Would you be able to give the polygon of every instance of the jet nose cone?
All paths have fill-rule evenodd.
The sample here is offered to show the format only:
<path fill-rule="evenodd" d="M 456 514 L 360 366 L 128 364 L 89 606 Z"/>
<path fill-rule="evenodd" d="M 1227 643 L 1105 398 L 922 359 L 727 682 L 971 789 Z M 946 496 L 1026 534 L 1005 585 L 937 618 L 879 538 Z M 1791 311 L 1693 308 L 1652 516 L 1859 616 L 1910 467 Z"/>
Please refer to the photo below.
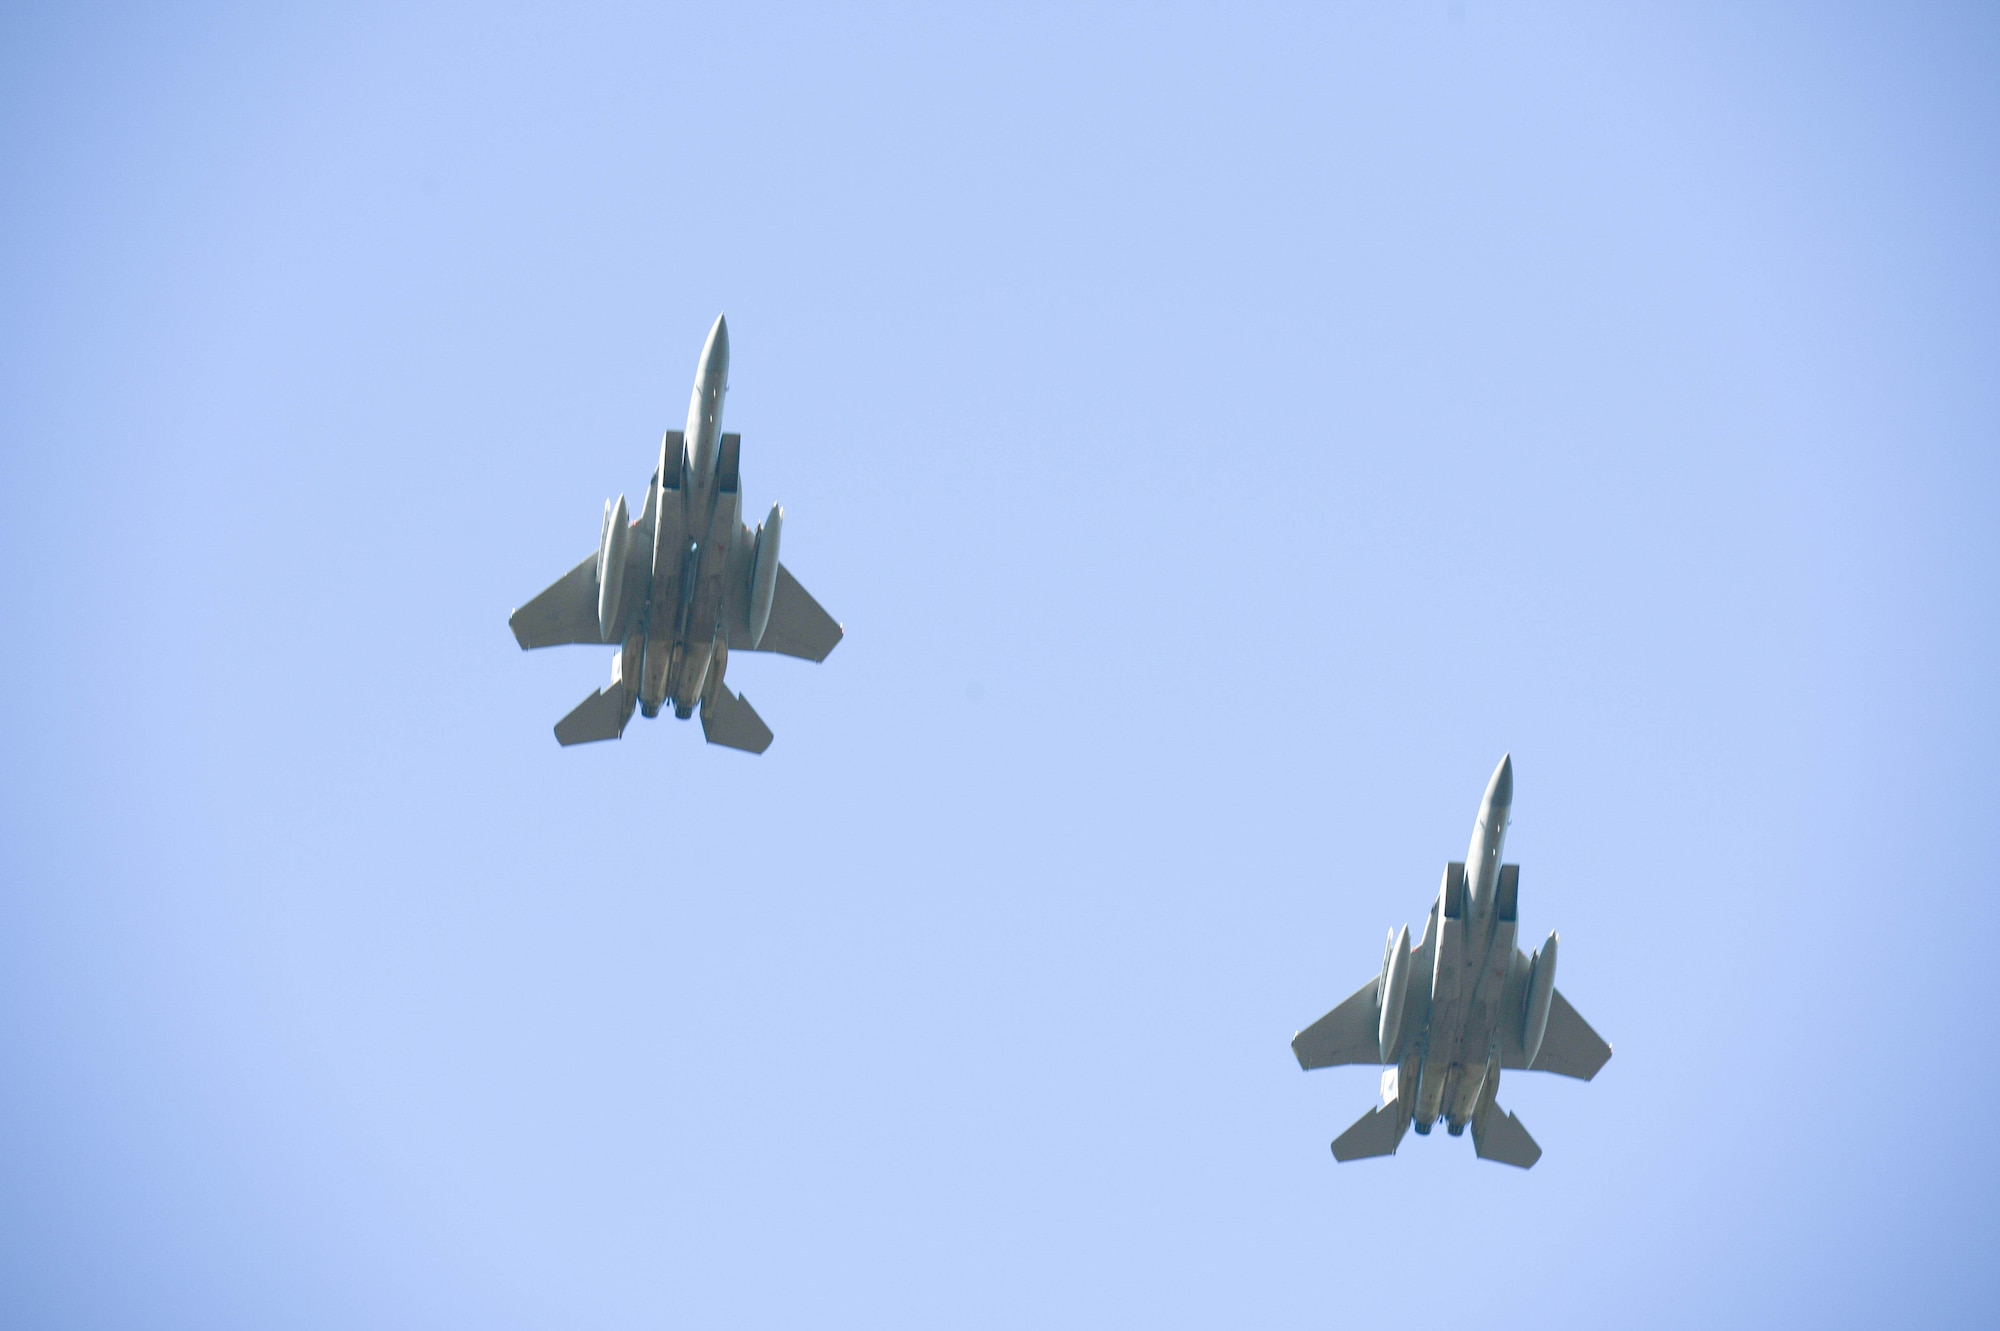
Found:
<path fill-rule="evenodd" d="M 719 314 L 706 340 L 698 372 L 711 380 L 719 382 L 726 378 L 730 355 L 728 331 L 725 317 Z"/>
<path fill-rule="evenodd" d="M 1511 763 L 1511 754 L 1506 754 L 1491 776 L 1484 801 L 1490 806 L 1497 809 L 1510 807 L 1513 790 L 1513 777 Z"/>

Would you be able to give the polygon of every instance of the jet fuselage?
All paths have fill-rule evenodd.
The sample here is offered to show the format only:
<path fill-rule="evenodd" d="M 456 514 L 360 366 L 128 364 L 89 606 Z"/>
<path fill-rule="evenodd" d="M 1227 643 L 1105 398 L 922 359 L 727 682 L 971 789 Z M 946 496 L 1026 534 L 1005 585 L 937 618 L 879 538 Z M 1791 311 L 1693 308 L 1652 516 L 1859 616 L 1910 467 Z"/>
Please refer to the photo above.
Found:
<path fill-rule="evenodd" d="M 721 684 L 728 653 L 718 626 L 730 537 L 739 519 L 737 503 L 721 504 L 724 443 L 721 426 L 729 369 L 729 342 L 726 320 L 719 316 L 705 343 L 697 368 L 686 425 L 677 446 L 671 435 L 663 441 L 660 464 L 653 480 L 656 519 L 650 596 L 630 635 L 639 645 L 627 653 L 639 657 L 639 705 L 644 715 L 653 718 L 670 698 L 678 718 L 687 719 L 705 694 Z"/>
<path fill-rule="evenodd" d="M 1347 1161 L 1394 1154 L 1408 1126 L 1423 1134 L 1443 1118 L 1453 1136 L 1470 1128 L 1478 1156 L 1528 1169 L 1542 1153 L 1515 1116 L 1495 1104 L 1502 1069 L 1541 1070 L 1589 1081 L 1611 1056 L 1611 1050 L 1554 988 L 1558 938 L 1553 934 L 1531 958 L 1518 947 L 1519 870 L 1502 859 L 1513 794 L 1512 758 L 1504 756 L 1486 786 L 1465 861 L 1449 863 L 1420 937 L 1413 944 L 1408 927 L 1390 935 L 1378 974 L 1293 1038 L 1293 1052 L 1305 1070 L 1363 1063 L 1382 1065 L 1381 1104 L 1333 1141 L 1335 1159 Z"/>
<path fill-rule="evenodd" d="M 508 617 L 522 649 L 585 643 L 615 646 L 611 680 L 555 724 L 556 739 L 564 746 L 621 738 L 635 708 L 654 718 L 670 701 L 678 718 L 689 719 L 699 708 L 707 742 L 762 754 L 773 736 L 752 707 L 723 683 L 731 652 L 768 652 L 821 662 L 840 640 L 842 629 L 779 562 L 784 510 L 776 505 L 754 531 L 742 522 L 740 436 L 721 430 L 730 368 L 730 330 L 719 316 L 710 329 L 697 365 L 684 430 L 665 431 L 638 518 L 631 518 L 623 495 L 605 504 L 597 550 Z"/>
<path fill-rule="evenodd" d="M 1497 1082 L 1500 1044 L 1499 1027 L 1516 955 L 1517 874 L 1501 862 L 1512 797 L 1511 757 L 1506 757 L 1495 771 L 1483 796 L 1465 863 L 1448 867 L 1425 934 L 1432 947 L 1428 1013 L 1419 1015 L 1398 1076 L 1415 1076 L 1413 1125 L 1423 1134 L 1442 1116 L 1454 1136 L 1465 1130 L 1489 1081 Z M 1419 1002 L 1421 989 L 1408 1001 Z"/>

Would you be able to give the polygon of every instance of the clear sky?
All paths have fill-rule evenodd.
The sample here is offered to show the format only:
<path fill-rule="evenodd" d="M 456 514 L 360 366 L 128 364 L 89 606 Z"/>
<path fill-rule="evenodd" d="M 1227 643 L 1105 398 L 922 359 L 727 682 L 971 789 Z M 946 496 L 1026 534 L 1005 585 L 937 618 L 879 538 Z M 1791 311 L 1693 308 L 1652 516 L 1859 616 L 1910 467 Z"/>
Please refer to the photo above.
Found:
<path fill-rule="evenodd" d="M 0 1324 L 25 1327 L 1328 1327 L 1414 1317 L 1509 1327 L 1987 1325 L 2000 1290 L 1995 834 L 2000 831 L 2000 15 L 1989 6 L 1465 4 L 945 7 L 11 6 L 0 20 L 0 732 Z M 848 632 L 826 664 L 738 657 L 729 673 L 778 735 L 761 760 L 703 746 L 694 724 L 635 721 L 622 744 L 560 751 L 549 726 L 607 675 L 605 649 L 517 650 L 506 615 L 592 548 L 606 498 L 639 495 L 716 313 L 728 312 L 747 510 L 786 503 L 786 560 Z M 1562 930 L 1562 988 L 1618 1052 L 1593 1084 L 1511 1073 L 1500 1091 L 1547 1151 L 1530 1174 L 1476 1161 L 1467 1139 L 1409 1137 L 1396 1159 L 1336 1167 L 1327 1144 L 1376 1097 L 1370 1069 L 1299 1072 L 1287 1041 L 1375 970 L 1388 928 L 1418 925 L 1505 751 L 1513 752 L 1523 933 Z"/>

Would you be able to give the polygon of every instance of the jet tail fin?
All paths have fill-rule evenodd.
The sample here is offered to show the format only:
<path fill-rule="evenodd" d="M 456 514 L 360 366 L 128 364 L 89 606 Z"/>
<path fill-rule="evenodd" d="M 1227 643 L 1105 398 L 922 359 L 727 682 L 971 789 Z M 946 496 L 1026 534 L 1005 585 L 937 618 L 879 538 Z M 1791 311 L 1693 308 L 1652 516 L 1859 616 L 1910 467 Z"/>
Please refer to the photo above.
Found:
<path fill-rule="evenodd" d="M 754 754 L 762 754 L 772 742 L 774 736 L 745 698 L 732 693 L 725 687 L 719 687 L 711 699 L 704 701 L 701 710 L 701 723 L 708 743 L 729 747 Z"/>
<path fill-rule="evenodd" d="M 612 684 L 588 697 L 555 725 L 554 732 L 560 744 L 566 746 L 620 738 L 633 712 L 636 699 L 627 693 L 620 682 L 614 680 Z"/>
<path fill-rule="evenodd" d="M 1332 1152 L 1338 1162 L 1346 1162 L 1358 1159 L 1394 1155 L 1408 1124 L 1399 1103 L 1393 1102 L 1377 1107 L 1352 1125 L 1332 1143 Z"/>
<path fill-rule="evenodd" d="M 1525 1169 L 1533 1168 L 1543 1151 L 1514 1114 L 1489 1103 L 1484 1113 L 1475 1116 L 1471 1125 L 1476 1155 L 1481 1158 Z"/>

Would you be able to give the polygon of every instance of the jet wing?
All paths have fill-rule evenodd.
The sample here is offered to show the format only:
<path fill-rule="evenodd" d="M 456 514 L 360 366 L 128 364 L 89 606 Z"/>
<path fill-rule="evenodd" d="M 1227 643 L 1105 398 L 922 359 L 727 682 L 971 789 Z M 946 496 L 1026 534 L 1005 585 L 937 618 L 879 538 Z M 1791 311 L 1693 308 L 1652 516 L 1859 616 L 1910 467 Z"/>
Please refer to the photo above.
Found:
<path fill-rule="evenodd" d="M 1354 1064 L 1380 1064 L 1379 1018 L 1375 994 L 1378 978 L 1371 979 L 1333 1010 L 1294 1036 L 1292 1047 L 1302 1070 Z"/>
<path fill-rule="evenodd" d="M 1582 1018 L 1557 989 L 1553 994 L 1548 1025 L 1541 1047 L 1530 1070 L 1545 1071 L 1589 1081 L 1612 1056 L 1612 1049 Z"/>
<path fill-rule="evenodd" d="M 593 551 L 570 571 L 512 614 L 508 622 L 523 650 L 565 644 L 600 644 L 603 640 L 598 622 L 597 553 Z"/>
<path fill-rule="evenodd" d="M 566 644 L 598 644 L 621 640 L 643 598 L 644 582 L 652 561 L 652 488 L 649 483 L 648 513 L 632 523 L 627 544 L 623 599 L 615 631 L 608 640 L 601 635 L 598 619 L 598 555 L 595 551 L 510 616 L 509 624 L 523 650 Z"/>
<path fill-rule="evenodd" d="M 816 601 L 780 562 L 771 616 L 764 635 L 754 650 L 780 653 L 816 662 L 822 662 L 844 636 L 844 630 Z"/>
<path fill-rule="evenodd" d="M 749 644 L 749 608 L 751 567 L 754 556 L 755 541 L 747 527 L 741 528 L 732 544 L 727 576 L 731 591 L 726 600 L 726 633 L 731 652 L 774 652 L 817 662 L 823 661 L 844 636 L 844 629 L 815 600 L 780 561 L 771 613 L 762 639 L 754 647 Z"/>
<path fill-rule="evenodd" d="M 1525 1065 L 1518 1022 L 1504 1022 L 1502 1032 L 1502 1067 L 1506 1069 L 1544 1071 L 1587 1081 L 1592 1079 L 1612 1055 L 1612 1049 L 1571 1006 L 1558 988 L 1553 994 L 1548 1023 L 1541 1047 L 1532 1066 Z"/>

